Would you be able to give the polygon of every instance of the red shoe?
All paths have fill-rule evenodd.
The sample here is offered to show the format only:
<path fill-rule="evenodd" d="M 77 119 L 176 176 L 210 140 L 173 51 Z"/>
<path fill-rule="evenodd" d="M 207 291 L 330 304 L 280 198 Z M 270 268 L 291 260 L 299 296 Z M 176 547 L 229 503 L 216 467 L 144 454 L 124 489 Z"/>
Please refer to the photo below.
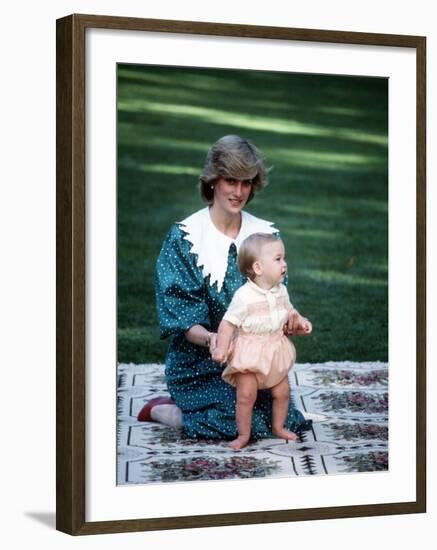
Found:
<path fill-rule="evenodd" d="M 154 422 L 151 416 L 151 412 L 152 408 L 156 405 L 167 404 L 176 404 L 170 397 L 166 396 L 161 396 L 152 399 L 144 405 L 140 411 L 137 416 L 137 420 L 142 422 L 146 421 L 150 422 Z"/>

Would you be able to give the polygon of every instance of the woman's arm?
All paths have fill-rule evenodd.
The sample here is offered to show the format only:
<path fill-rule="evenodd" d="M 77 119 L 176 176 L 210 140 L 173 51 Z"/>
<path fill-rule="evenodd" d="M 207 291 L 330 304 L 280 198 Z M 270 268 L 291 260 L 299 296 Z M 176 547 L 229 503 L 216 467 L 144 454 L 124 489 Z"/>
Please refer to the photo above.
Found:
<path fill-rule="evenodd" d="M 205 284 L 201 270 L 197 268 L 194 256 L 190 252 L 190 244 L 184 238 L 184 234 L 178 224 L 173 224 L 164 242 L 156 264 L 156 307 L 160 328 L 160 338 L 162 339 L 188 331 L 192 327 L 200 324 L 200 336 L 195 328 L 193 333 L 194 343 L 203 346 L 208 332 L 204 327 L 211 327 L 209 309 L 205 297 Z"/>
<path fill-rule="evenodd" d="M 203 347 L 210 347 L 212 342 L 213 337 L 216 337 L 215 333 L 209 332 L 206 328 L 201 325 L 194 325 L 184 333 L 186 338 L 190 343 Z"/>

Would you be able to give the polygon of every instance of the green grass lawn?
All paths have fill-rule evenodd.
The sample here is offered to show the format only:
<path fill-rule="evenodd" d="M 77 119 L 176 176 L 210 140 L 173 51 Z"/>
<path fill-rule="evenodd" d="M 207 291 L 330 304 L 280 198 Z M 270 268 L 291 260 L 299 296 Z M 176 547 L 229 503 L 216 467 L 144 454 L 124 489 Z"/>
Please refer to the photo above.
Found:
<path fill-rule="evenodd" d="M 180 220 L 204 206 L 197 191 L 198 177 L 208 149 L 217 139 L 226 134 L 238 134 L 250 140 L 264 152 L 271 169 L 268 186 L 247 206 L 250 213 L 275 222 L 285 242 L 289 267 L 289 292 L 294 305 L 313 322 L 313 335 L 295 339 L 299 362 L 318 362 L 332 360 L 388 360 L 388 84 L 385 79 L 307 75 L 250 71 L 220 70 L 122 65 L 118 69 L 118 360 L 124 362 L 163 362 L 168 342 L 159 340 L 154 291 L 154 266 L 162 242 L 172 222 Z"/>

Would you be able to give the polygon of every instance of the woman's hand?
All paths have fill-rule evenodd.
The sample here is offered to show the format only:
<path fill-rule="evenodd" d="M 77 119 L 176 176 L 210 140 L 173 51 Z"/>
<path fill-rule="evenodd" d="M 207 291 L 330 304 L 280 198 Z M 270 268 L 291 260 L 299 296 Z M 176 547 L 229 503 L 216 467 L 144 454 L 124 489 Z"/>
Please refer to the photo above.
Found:
<path fill-rule="evenodd" d="M 200 325 L 194 325 L 184 333 L 186 338 L 189 342 L 198 346 L 204 347 L 208 348 L 210 353 L 214 350 L 217 344 L 217 334 L 209 331 L 204 327 Z"/>
<path fill-rule="evenodd" d="M 214 361 L 221 364 L 221 365 L 225 364 L 232 355 L 234 348 L 234 338 L 230 343 L 227 352 L 222 351 L 216 347 L 217 338 L 217 334 L 211 333 L 210 353 L 213 360 Z"/>
<path fill-rule="evenodd" d="M 209 344 L 208 342 L 209 351 L 212 357 L 216 349 L 217 343 L 217 333 L 214 333 L 210 332 L 209 335 Z"/>

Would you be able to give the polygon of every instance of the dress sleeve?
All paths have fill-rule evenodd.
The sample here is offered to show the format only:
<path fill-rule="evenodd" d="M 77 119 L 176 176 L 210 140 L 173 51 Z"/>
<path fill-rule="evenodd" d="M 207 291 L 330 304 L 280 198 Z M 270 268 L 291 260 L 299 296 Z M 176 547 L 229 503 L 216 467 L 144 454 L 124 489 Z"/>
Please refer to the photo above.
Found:
<path fill-rule="evenodd" d="M 173 334 L 184 332 L 194 325 L 199 324 L 208 329 L 210 328 L 210 320 L 206 297 L 205 284 L 201 270 L 197 266 L 195 261 L 196 256 L 190 253 L 190 243 L 183 239 L 184 234 L 178 225 L 174 224 L 165 239 L 156 263 L 156 295 L 157 311 L 160 328 L 160 338 L 164 339 Z"/>
<path fill-rule="evenodd" d="M 233 297 L 231 302 L 223 318 L 223 319 L 227 321 L 238 328 L 242 325 L 243 322 L 247 315 L 248 308 L 247 305 L 241 296 L 241 293 L 237 290 Z"/>

